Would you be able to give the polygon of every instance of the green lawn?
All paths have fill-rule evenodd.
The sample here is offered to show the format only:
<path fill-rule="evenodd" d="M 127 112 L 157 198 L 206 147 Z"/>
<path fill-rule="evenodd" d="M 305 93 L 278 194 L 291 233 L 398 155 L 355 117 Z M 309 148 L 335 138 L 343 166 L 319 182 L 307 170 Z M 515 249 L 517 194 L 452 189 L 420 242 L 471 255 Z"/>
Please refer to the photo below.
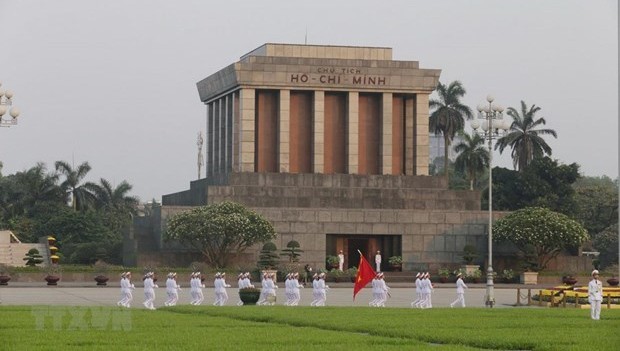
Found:
<path fill-rule="evenodd" d="M 534 308 L 509 308 L 489 310 L 480 308 L 419 310 L 411 309 L 348 307 L 329 307 L 321 308 L 276 306 L 268 307 L 245 306 L 241 307 L 181 306 L 153 311 L 104 307 L 2 306 L 0 310 L 0 334 L 2 338 L 2 350 L 142 350 L 148 348 L 155 350 L 200 350 L 207 349 L 230 350 L 318 350 L 323 348 L 332 350 L 451 350 L 497 349 L 528 350 L 616 350 L 620 341 L 620 310 L 602 310 L 602 321 L 589 320 L 589 310 Z"/>

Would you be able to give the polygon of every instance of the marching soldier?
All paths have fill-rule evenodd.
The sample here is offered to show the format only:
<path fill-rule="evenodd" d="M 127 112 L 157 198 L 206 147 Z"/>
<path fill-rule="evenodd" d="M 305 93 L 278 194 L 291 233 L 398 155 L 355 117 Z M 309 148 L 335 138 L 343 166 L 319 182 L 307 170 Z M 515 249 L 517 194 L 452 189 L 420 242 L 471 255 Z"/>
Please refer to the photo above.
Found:
<path fill-rule="evenodd" d="M 421 300 L 421 289 L 420 284 L 421 286 L 420 277 L 421 273 L 419 272 L 418 272 L 415 277 L 415 298 L 413 302 L 411 303 L 411 307 L 419 307 L 419 304 Z"/>
<path fill-rule="evenodd" d="M 313 276 L 312 287 L 313 285 L 313 294 L 312 292 L 313 297 L 313 301 L 311 302 L 311 306 L 316 306 L 317 302 L 318 302 L 320 297 L 319 295 L 318 282 L 319 278 L 317 273 L 316 272 Z"/>
<path fill-rule="evenodd" d="M 300 289 L 303 288 L 303 285 L 299 283 L 299 273 L 294 273 L 293 278 L 293 299 L 292 303 L 293 307 L 298 305 L 301 298 L 300 293 Z"/>
<path fill-rule="evenodd" d="M 166 306 L 175 306 L 178 300 L 178 293 L 181 289 L 176 280 L 176 273 L 172 272 L 168 274 L 168 278 L 166 282 L 166 286 L 168 298 L 166 302 L 163 304 Z"/>
<path fill-rule="evenodd" d="M 151 310 L 155 310 L 153 303 L 155 299 L 155 293 L 154 288 L 159 288 L 154 282 L 153 278 L 154 276 L 154 272 L 147 272 L 145 276 L 144 283 L 144 290 L 145 300 L 143 304 L 146 308 Z"/>
<path fill-rule="evenodd" d="M 315 306 L 325 306 L 326 300 L 326 292 L 329 288 L 330 287 L 325 284 L 325 273 L 320 273 L 317 285 L 318 289 L 318 296 L 319 298 Z"/>
<path fill-rule="evenodd" d="M 455 305 L 459 303 L 460 303 L 461 307 L 465 307 L 464 290 L 464 289 L 468 289 L 467 285 L 464 282 L 462 278 L 462 273 L 459 272 L 457 275 L 456 288 L 457 296 L 456 300 L 451 303 L 450 305 L 451 309 Z"/>

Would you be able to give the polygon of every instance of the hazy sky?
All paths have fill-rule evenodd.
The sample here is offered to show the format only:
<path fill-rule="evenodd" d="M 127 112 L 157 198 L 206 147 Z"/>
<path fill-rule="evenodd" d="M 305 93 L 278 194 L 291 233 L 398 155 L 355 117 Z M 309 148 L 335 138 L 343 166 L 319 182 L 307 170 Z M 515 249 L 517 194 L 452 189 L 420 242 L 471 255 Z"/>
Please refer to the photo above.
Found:
<path fill-rule="evenodd" d="M 15 93 L 14 104 L 22 110 L 18 127 L 0 129 L 0 159 L 4 164 L 4 175 L 32 167 L 41 160 L 51 170 L 55 161 L 89 162 L 93 168 L 86 180 L 97 181 L 102 177 L 118 185 L 124 179 L 134 186 L 133 194 L 145 201 L 189 188 L 189 181 L 197 178 L 196 134 L 205 128 L 205 108 L 198 97 L 195 83 L 233 62 L 246 53 L 266 42 L 303 43 L 307 28 L 308 44 L 392 46 L 394 59 L 420 61 L 420 67 L 442 69 L 441 82 L 461 80 L 468 91 L 464 101 L 473 108 L 490 93 L 504 106 L 519 107 L 520 99 L 543 108 L 537 115 L 546 119 L 548 128 L 556 129 L 559 139 L 547 139 L 556 158 L 565 163 L 577 162 L 585 175 L 618 177 L 618 7 L 616 0 L 498 1 L 319 1 L 112 1 L 74 0 L 36 1 L 0 0 L 0 82 Z M 509 152 L 494 155 L 498 164 L 513 168 Z"/>

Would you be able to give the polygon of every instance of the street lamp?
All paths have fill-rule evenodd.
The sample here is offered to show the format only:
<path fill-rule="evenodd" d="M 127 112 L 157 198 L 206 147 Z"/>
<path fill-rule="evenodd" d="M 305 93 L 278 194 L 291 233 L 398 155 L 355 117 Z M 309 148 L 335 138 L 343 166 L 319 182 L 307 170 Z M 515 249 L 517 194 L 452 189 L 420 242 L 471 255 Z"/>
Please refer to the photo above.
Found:
<path fill-rule="evenodd" d="M 0 89 L 0 127 L 9 127 L 17 125 L 17 117 L 19 116 L 20 112 L 18 108 L 12 106 L 12 99 L 14 95 L 12 91 L 8 90 L 4 91 L 5 90 Z M 10 118 L 5 118 L 5 115 L 8 110 Z M 0 82 L 0 86 L 2 85 Z"/>
<path fill-rule="evenodd" d="M 486 306 L 493 308 L 495 303 L 494 294 L 494 289 L 492 261 L 492 223 L 493 219 L 492 210 L 492 140 L 501 137 L 510 128 L 511 124 L 510 120 L 503 119 L 503 112 L 504 108 L 502 106 L 493 104 L 494 98 L 489 94 L 486 99 L 489 105 L 481 104 L 477 106 L 478 114 L 478 119 L 471 120 L 471 126 L 475 132 L 488 139 L 489 159 L 488 209 L 489 213 L 488 236 L 488 259 L 487 278 L 485 302 Z"/>

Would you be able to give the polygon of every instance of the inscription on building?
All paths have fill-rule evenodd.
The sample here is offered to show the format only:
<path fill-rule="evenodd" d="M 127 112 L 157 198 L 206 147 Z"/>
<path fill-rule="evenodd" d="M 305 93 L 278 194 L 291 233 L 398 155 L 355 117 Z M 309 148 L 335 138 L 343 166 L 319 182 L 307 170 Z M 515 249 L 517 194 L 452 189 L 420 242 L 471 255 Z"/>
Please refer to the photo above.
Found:
<path fill-rule="evenodd" d="M 346 84 L 351 85 L 362 85 L 385 86 L 387 82 L 386 76 L 372 75 L 365 74 L 360 68 L 336 67 L 318 67 L 315 72 L 309 73 L 289 73 L 289 83 L 307 83 L 311 84 L 338 85 Z"/>

